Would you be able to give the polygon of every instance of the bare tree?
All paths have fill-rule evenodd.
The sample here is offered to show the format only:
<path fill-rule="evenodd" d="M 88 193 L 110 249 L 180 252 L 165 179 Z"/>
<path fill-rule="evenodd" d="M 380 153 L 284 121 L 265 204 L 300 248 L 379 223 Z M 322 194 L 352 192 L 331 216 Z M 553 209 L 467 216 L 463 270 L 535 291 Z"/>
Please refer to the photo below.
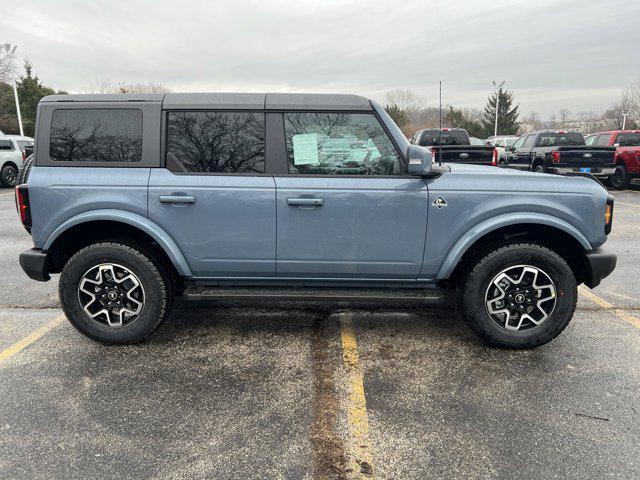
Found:
<path fill-rule="evenodd" d="M 117 93 L 118 91 L 109 78 L 106 78 L 101 80 L 95 81 L 90 83 L 89 87 L 85 91 L 86 93 L 107 94 Z"/>
<path fill-rule="evenodd" d="M 11 48 L 10 44 L 2 44 L 0 47 L 0 82 L 4 82 L 8 83 L 12 81 L 15 77 L 16 67 L 15 57 L 15 53 L 16 47 Z"/>
<path fill-rule="evenodd" d="M 424 98 L 408 90 L 397 89 L 387 92 L 385 96 L 387 105 L 396 107 L 401 110 L 408 113 L 416 112 L 424 108 L 425 104 Z"/>
<path fill-rule="evenodd" d="M 132 93 L 136 94 L 147 93 L 167 93 L 171 91 L 167 86 L 159 82 L 137 83 L 129 83 L 121 82 L 116 85 L 108 78 L 93 82 L 92 82 L 86 92 L 89 93 L 108 94 L 119 93 Z"/>
<path fill-rule="evenodd" d="M 630 115 L 636 123 L 640 123 L 640 79 L 632 84 L 623 91 L 623 98 L 625 98 L 625 103 L 628 107 L 629 111 L 624 113 L 629 113 Z"/>
<path fill-rule="evenodd" d="M 572 113 L 570 110 L 563 108 L 558 111 L 558 121 L 562 124 L 563 124 L 570 120 Z"/>
<path fill-rule="evenodd" d="M 126 84 L 121 82 L 117 90 L 121 93 L 168 93 L 172 91 L 165 85 L 161 83 L 157 82 L 149 82 L 147 83 L 132 83 Z"/>

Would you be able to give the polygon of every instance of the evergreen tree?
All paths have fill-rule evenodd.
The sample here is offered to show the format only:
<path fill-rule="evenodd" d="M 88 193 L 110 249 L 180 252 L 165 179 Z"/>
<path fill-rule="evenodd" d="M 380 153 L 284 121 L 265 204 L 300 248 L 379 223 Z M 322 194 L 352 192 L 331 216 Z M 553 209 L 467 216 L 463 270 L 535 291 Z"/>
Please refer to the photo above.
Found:
<path fill-rule="evenodd" d="M 57 92 L 41 83 L 37 75 L 33 76 L 31 63 L 27 60 L 24 65 L 25 70 L 25 74 L 20 76 L 16 84 L 20 103 L 20 107 L 24 131 L 25 135 L 33 137 L 35 129 L 35 121 L 38 102 L 45 96 L 57 93 L 67 93 L 65 92 Z M 15 114 L 15 103 L 11 102 L 13 109 Z"/>
<path fill-rule="evenodd" d="M 405 111 L 396 105 L 388 105 L 384 108 L 389 115 L 394 121 L 398 127 L 402 127 L 408 123 L 408 117 Z"/>
<path fill-rule="evenodd" d="M 508 90 L 504 88 L 504 81 L 499 84 L 493 81 L 494 90 L 489 97 L 482 116 L 482 123 L 485 136 L 490 136 L 494 134 L 494 130 L 496 110 L 496 104 L 498 101 L 498 123 L 497 134 L 502 135 L 512 135 L 517 133 L 518 129 L 518 105 L 514 105 L 514 94 L 512 90 Z"/>

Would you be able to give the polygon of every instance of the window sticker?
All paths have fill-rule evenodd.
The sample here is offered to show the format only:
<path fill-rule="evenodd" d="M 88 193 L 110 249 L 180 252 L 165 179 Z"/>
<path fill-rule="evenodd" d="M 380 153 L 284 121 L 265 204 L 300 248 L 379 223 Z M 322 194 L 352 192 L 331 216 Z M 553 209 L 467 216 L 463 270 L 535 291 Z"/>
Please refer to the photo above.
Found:
<path fill-rule="evenodd" d="M 318 138 L 317 134 L 295 134 L 292 139 L 294 154 L 294 165 L 319 165 L 318 144 Z"/>

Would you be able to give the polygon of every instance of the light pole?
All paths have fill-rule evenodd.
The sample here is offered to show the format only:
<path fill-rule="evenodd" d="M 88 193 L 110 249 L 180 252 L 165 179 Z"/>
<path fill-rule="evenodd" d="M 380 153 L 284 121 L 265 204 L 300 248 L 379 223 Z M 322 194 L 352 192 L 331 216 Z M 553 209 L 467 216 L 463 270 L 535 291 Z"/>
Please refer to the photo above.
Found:
<path fill-rule="evenodd" d="M 625 130 L 626 122 L 626 118 L 628 114 L 629 113 L 623 113 L 622 116 L 623 117 L 622 130 Z"/>
<path fill-rule="evenodd" d="M 17 116 L 19 125 L 20 135 L 24 137 L 24 133 L 22 121 L 16 82 L 15 79 L 15 74 L 16 73 L 12 72 L 11 80 L 13 88 L 14 96 L 16 107 Z M 11 45 L 7 43 L 1 46 L 4 50 L 7 55 L 8 56 L 12 57 L 15 53 L 17 46 L 13 46 L 11 49 Z"/>
<path fill-rule="evenodd" d="M 500 88 L 499 88 L 496 95 L 496 106 L 495 117 L 494 132 L 494 136 L 497 136 L 498 121 L 498 117 L 499 101 Z"/>

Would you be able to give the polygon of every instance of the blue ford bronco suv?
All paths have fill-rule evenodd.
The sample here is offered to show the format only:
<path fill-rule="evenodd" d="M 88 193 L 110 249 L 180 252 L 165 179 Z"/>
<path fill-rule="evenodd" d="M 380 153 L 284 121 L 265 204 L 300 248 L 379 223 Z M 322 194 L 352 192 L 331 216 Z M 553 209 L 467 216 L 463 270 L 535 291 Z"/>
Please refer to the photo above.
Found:
<path fill-rule="evenodd" d="M 446 290 L 457 291 L 457 308 L 471 329 L 490 345 L 506 348 L 532 348 L 550 341 L 566 327 L 575 310 L 579 283 L 594 287 L 615 268 L 616 256 L 601 250 L 612 225 L 613 199 L 601 185 L 589 178 L 568 178 L 480 166 L 438 164 L 429 150 L 411 144 L 378 103 L 354 95 L 189 93 L 136 95 L 65 95 L 44 97 L 38 107 L 35 155 L 20 173 L 16 198 L 21 221 L 33 237 L 34 248 L 20 255 L 21 266 L 30 278 L 44 282 L 58 272 L 61 304 L 68 319 L 81 333 L 100 342 L 114 344 L 138 342 L 148 337 L 169 314 L 175 296 L 194 299 L 299 300 L 417 302 L 426 306 L 443 302 Z"/>

